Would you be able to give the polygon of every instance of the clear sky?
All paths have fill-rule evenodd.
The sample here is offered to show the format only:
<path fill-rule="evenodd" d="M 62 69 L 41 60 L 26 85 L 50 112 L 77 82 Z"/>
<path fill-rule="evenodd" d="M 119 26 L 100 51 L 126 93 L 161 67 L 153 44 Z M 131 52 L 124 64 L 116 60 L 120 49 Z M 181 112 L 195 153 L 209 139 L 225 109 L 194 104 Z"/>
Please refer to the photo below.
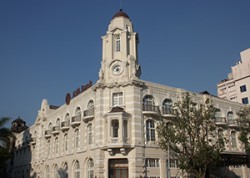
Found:
<path fill-rule="evenodd" d="M 43 98 L 47 98 L 50 105 L 64 105 L 66 93 L 72 91 L 91 80 L 95 83 L 98 78 L 102 52 L 101 36 L 105 35 L 112 16 L 120 9 L 120 0 L 0 0 L 0 116 L 9 116 L 14 119 L 21 116 L 30 126 L 35 120 Z M 250 47 L 250 0 L 122 0 L 122 8 L 129 16 L 134 25 L 134 30 L 138 32 L 140 41 L 139 48 L 139 62 L 142 67 L 142 79 L 175 87 L 182 88 L 195 92 L 207 90 L 212 94 L 216 95 L 216 86 L 219 81 L 226 78 L 232 67 L 240 58 L 240 52 Z"/>

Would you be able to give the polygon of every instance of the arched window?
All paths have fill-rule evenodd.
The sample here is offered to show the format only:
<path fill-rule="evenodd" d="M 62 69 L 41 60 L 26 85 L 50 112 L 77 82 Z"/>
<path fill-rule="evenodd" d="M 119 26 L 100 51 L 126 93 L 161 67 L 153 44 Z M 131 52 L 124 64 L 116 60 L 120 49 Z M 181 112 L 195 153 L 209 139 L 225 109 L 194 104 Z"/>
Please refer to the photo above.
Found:
<path fill-rule="evenodd" d="M 77 116 L 81 118 L 81 111 L 80 107 L 77 107 L 75 112 L 75 116 Z"/>
<path fill-rule="evenodd" d="M 62 178 L 68 178 L 68 167 L 67 163 L 64 163 L 63 167 L 62 168 L 63 172 L 62 173 Z"/>
<path fill-rule="evenodd" d="M 155 124 L 153 120 L 147 120 L 146 123 L 146 140 L 149 141 L 155 141 Z"/>
<path fill-rule="evenodd" d="M 58 168 L 57 165 L 55 165 L 53 171 L 53 178 L 59 178 L 58 172 Z"/>
<path fill-rule="evenodd" d="M 93 143 L 92 136 L 93 138 L 92 131 L 92 124 L 89 124 L 87 129 L 88 131 L 88 144 L 92 144 Z"/>
<path fill-rule="evenodd" d="M 162 109 L 163 113 L 164 114 L 172 114 L 172 100 L 170 99 L 165 99 L 163 102 L 163 109 L 162 107 L 163 111 Z"/>
<path fill-rule="evenodd" d="M 79 148 L 80 146 L 80 139 L 79 136 L 80 138 L 79 129 L 76 129 L 75 132 L 75 148 Z"/>
<path fill-rule="evenodd" d="M 143 111 L 158 111 L 156 110 L 157 108 L 155 106 L 155 104 L 153 96 L 149 95 L 146 95 L 143 99 Z"/>
<path fill-rule="evenodd" d="M 149 105 L 154 106 L 155 104 L 153 96 L 149 95 L 146 95 L 143 99 L 143 104 L 145 105 Z"/>
<path fill-rule="evenodd" d="M 93 100 L 91 100 L 88 102 L 87 109 L 91 109 L 94 108 L 94 104 Z"/>
<path fill-rule="evenodd" d="M 45 178 L 50 178 L 50 171 L 49 166 L 46 166 L 45 171 Z"/>
<path fill-rule="evenodd" d="M 78 161 L 76 161 L 74 165 L 74 178 L 80 178 L 80 165 Z"/>
<path fill-rule="evenodd" d="M 60 118 L 57 118 L 56 125 L 56 126 L 60 128 Z"/>
<path fill-rule="evenodd" d="M 84 117 L 89 116 L 93 116 L 94 114 L 94 104 L 93 100 L 90 100 L 88 103 L 87 108 L 88 109 L 84 111 Z"/>
<path fill-rule="evenodd" d="M 52 123 L 49 123 L 48 128 L 48 130 L 52 130 Z"/>
<path fill-rule="evenodd" d="M 65 117 L 65 121 L 69 123 L 70 123 L 70 117 L 68 113 L 67 113 Z"/>
<path fill-rule="evenodd" d="M 94 163 L 92 159 L 89 159 L 88 164 L 88 178 L 94 178 Z"/>

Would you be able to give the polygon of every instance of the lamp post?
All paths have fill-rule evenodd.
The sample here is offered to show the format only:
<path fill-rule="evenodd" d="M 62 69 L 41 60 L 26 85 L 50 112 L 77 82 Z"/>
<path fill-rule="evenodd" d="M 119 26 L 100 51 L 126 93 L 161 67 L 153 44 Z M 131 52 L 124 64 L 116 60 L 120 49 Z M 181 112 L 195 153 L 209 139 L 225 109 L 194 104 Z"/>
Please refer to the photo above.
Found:
<path fill-rule="evenodd" d="M 168 141 L 168 148 L 167 155 L 168 153 L 167 160 L 168 158 L 167 165 L 167 178 L 170 178 L 171 177 L 170 168 L 170 153 L 169 149 L 170 151 L 169 143 Z"/>

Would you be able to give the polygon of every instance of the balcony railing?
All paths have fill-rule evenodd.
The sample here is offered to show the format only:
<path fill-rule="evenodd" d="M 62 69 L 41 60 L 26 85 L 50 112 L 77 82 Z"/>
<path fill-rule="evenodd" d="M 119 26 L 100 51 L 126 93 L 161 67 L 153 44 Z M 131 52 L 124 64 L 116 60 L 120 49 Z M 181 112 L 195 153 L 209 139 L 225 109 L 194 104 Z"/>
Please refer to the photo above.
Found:
<path fill-rule="evenodd" d="M 237 127 L 238 125 L 238 121 L 234 119 L 229 119 L 228 122 L 228 126 L 231 127 Z"/>
<path fill-rule="evenodd" d="M 226 122 L 226 118 L 224 117 L 218 116 L 216 117 L 215 118 L 215 124 L 220 125 L 226 125 L 227 123 Z"/>
<path fill-rule="evenodd" d="M 94 118 L 94 108 L 90 108 L 90 109 L 84 111 L 83 114 L 83 121 L 85 121 L 85 122 L 89 120 L 90 119 Z"/>
<path fill-rule="evenodd" d="M 143 105 L 143 114 L 147 114 L 158 115 L 159 113 L 159 107 L 158 106 L 150 105 Z"/>
<path fill-rule="evenodd" d="M 169 117 L 174 115 L 174 109 L 170 107 L 169 108 L 163 107 L 162 108 L 162 115 L 166 117 Z"/>
<path fill-rule="evenodd" d="M 70 122 L 68 121 L 63 121 L 61 124 L 61 130 L 64 131 L 68 130 L 70 127 Z"/>
<path fill-rule="evenodd" d="M 111 143 L 118 143 L 118 137 L 112 137 L 111 139 Z"/>
<path fill-rule="evenodd" d="M 73 127 L 77 126 L 81 124 L 81 115 L 78 115 L 71 118 L 71 126 Z"/>
<path fill-rule="evenodd" d="M 50 130 L 45 130 L 45 133 L 44 134 L 45 138 L 50 138 L 52 134 L 52 131 Z"/>
<path fill-rule="evenodd" d="M 53 127 L 52 128 L 52 134 L 55 135 L 60 133 L 60 129 L 59 126 L 55 126 Z"/>

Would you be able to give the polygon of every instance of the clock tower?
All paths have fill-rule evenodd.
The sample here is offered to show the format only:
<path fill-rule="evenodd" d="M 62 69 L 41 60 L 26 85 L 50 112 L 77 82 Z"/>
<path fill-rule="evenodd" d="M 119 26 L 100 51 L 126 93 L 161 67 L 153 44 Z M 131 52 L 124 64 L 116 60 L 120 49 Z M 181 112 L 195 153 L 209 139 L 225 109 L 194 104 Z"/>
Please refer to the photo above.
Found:
<path fill-rule="evenodd" d="M 138 63 L 138 59 L 137 48 L 139 42 L 137 33 L 133 32 L 133 26 L 127 14 L 121 10 L 115 14 L 112 19 L 109 25 L 108 29 L 106 33 L 102 38 L 102 57 L 101 68 L 99 72 L 99 82 L 104 84 L 125 83 L 129 81 L 139 79 L 141 71 L 140 72 L 140 67 Z"/>

